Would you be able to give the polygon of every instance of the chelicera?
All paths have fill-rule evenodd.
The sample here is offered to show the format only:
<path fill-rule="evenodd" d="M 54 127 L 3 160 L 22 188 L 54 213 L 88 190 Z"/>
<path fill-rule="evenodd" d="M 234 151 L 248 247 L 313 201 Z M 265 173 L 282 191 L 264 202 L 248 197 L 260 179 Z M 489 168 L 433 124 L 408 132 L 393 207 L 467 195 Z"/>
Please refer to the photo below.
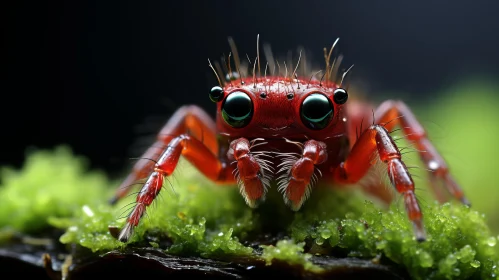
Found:
<path fill-rule="evenodd" d="M 265 200 L 267 190 L 275 185 L 283 195 L 284 201 L 294 212 L 299 210 L 317 184 L 339 187 L 361 185 L 364 190 L 386 202 L 390 202 L 395 195 L 381 184 L 381 180 L 364 180 L 375 163 L 382 164 L 392 186 L 402 197 L 417 240 L 422 242 L 426 238 L 421 211 L 415 193 L 415 185 L 396 143 L 389 133 L 399 126 L 408 141 L 412 142 L 429 171 L 430 185 L 436 190 L 437 185 L 443 183 L 450 194 L 465 204 L 469 204 L 461 189 L 449 172 L 447 164 L 428 139 L 425 130 L 408 107 L 401 101 L 389 100 L 376 107 L 358 100 L 350 100 L 344 81 L 347 71 L 339 71 L 340 58 L 331 61 L 331 53 L 338 40 L 332 46 L 329 53 L 325 52 L 326 66 L 323 71 L 312 73 L 297 73 L 299 61 L 293 70 L 279 64 L 272 57 L 271 53 L 266 49 L 267 62 L 262 75 L 259 51 L 257 47 L 257 59 L 244 70 L 233 41 L 229 39 L 232 51 L 227 60 L 223 59 L 223 67 L 209 63 L 218 79 L 219 85 L 214 86 L 209 92 L 209 97 L 217 106 L 216 121 L 196 105 L 185 106 L 178 109 L 159 132 L 155 143 L 147 150 L 121 185 L 113 199 L 113 203 L 126 195 L 136 181 L 143 179 L 142 187 L 136 198 L 136 203 L 118 237 L 122 241 L 128 241 L 144 214 L 161 190 L 166 177 L 174 172 L 180 156 L 184 157 L 209 179 L 222 184 L 237 184 L 246 203 L 251 207 L 256 207 Z"/>

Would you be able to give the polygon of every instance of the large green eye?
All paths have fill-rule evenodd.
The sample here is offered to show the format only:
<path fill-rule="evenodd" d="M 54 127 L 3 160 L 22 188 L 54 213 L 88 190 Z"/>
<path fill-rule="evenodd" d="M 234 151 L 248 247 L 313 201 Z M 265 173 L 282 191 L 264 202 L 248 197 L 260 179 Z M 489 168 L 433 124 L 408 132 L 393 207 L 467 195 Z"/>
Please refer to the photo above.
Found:
<path fill-rule="evenodd" d="M 315 130 L 319 130 L 325 128 L 329 124 L 333 117 L 334 113 L 334 109 L 333 105 L 329 99 L 325 95 L 317 93 L 313 93 L 306 97 L 301 106 L 300 112 L 302 121 L 308 128 Z"/>
<path fill-rule="evenodd" d="M 250 122 L 253 112 L 253 105 L 251 100 L 249 96 L 243 92 L 237 91 L 228 95 L 226 99 L 223 101 L 222 108 L 222 116 L 226 123 L 235 128 L 240 128 L 246 126 Z"/>

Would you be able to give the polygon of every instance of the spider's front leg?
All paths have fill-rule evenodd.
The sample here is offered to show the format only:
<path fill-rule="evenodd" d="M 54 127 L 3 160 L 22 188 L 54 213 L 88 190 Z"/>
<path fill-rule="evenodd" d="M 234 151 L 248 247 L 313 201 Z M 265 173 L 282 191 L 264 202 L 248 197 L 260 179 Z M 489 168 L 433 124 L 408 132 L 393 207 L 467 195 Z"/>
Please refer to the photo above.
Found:
<path fill-rule="evenodd" d="M 197 106 L 187 106 L 179 109 L 162 129 L 155 144 L 144 153 L 143 160 L 136 163 L 132 172 L 127 178 L 118 191 L 114 201 L 124 196 L 130 189 L 133 182 L 143 178 L 147 178 L 136 198 L 136 204 L 128 216 L 126 224 L 120 233 L 118 239 L 124 242 L 128 241 L 133 233 L 133 229 L 138 225 L 147 208 L 158 195 L 163 185 L 165 178 L 173 173 L 178 163 L 181 154 L 207 177 L 213 181 L 230 183 L 234 181 L 231 167 L 218 157 L 218 148 L 214 123 L 208 115 Z"/>
<path fill-rule="evenodd" d="M 194 105 L 181 107 L 173 114 L 157 135 L 157 140 L 145 152 L 134 165 L 130 173 L 120 185 L 110 203 L 114 204 L 128 193 L 134 186 L 137 180 L 147 178 L 154 168 L 155 162 L 157 161 L 164 150 L 173 138 L 186 133 L 197 139 L 201 140 L 206 147 L 214 154 L 218 154 L 218 148 L 215 123 L 207 113 L 199 107 Z"/>
<path fill-rule="evenodd" d="M 405 165 L 401 158 L 401 153 L 387 130 L 382 125 L 372 125 L 361 134 L 345 161 L 341 163 L 339 167 L 334 170 L 335 182 L 346 184 L 351 184 L 359 182 L 366 174 L 372 165 L 373 155 L 378 154 L 380 160 L 387 165 L 387 171 L 392 185 L 396 188 L 397 192 L 403 195 L 405 205 L 409 218 L 413 224 L 417 241 L 424 241 L 426 236 L 422 220 L 422 214 L 414 192 L 414 182 Z"/>

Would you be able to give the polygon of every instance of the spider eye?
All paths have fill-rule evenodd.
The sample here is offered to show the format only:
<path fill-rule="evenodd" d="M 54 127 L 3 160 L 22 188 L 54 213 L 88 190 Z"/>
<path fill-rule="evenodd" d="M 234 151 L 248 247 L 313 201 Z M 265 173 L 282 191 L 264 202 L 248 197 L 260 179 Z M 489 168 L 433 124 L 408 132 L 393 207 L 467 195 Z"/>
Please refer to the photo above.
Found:
<path fill-rule="evenodd" d="M 222 100 L 224 96 L 224 92 L 222 88 L 219 86 L 214 86 L 210 91 L 209 95 L 210 99 L 214 102 L 218 102 Z"/>
<path fill-rule="evenodd" d="M 300 111 L 301 118 L 303 123 L 309 128 L 315 130 L 319 130 L 325 128 L 331 121 L 334 114 L 334 109 L 333 105 L 329 99 L 325 95 L 317 93 L 313 93 L 306 97 L 301 106 Z"/>
<path fill-rule="evenodd" d="M 240 128 L 246 126 L 250 122 L 253 112 L 253 105 L 251 100 L 249 96 L 243 92 L 237 91 L 228 95 L 227 98 L 223 101 L 221 113 L 223 118 L 226 123 L 235 128 Z"/>
<path fill-rule="evenodd" d="M 346 102 L 348 98 L 348 94 L 345 89 L 339 88 L 338 88 L 334 91 L 333 95 L 333 99 L 335 103 L 340 104 L 340 105 L 345 103 Z"/>

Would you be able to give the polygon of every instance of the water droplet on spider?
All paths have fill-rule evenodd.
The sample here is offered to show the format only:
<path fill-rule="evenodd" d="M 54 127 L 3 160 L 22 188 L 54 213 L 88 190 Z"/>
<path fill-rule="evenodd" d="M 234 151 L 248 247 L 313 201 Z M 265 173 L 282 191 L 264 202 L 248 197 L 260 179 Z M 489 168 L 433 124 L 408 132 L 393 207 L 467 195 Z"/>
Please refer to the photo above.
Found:
<path fill-rule="evenodd" d="M 438 169 L 439 167 L 439 166 L 438 162 L 437 162 L 433 160 L 429 161 L 428 164 L 429 169 L 430 169 L 434 171 Z"/>
<path fill-rule="evenodd" d="M 248 270 L 250 270 L 255 268 L 255 266 L 249 266 L 245 269 Z"/>

